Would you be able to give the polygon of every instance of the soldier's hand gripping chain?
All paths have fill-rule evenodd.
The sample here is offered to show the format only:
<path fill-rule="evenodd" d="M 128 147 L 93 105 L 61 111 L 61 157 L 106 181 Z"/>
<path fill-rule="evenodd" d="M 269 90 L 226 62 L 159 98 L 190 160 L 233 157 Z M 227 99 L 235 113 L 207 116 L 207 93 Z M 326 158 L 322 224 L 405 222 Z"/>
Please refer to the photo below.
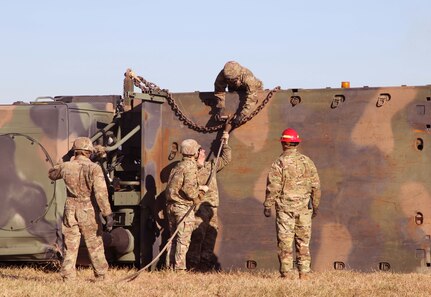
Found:
<path fill-rule="evenodd" d="M 271 217 L 271 208 L 264 208 L 264 213 L 265 217 Z"/>
<path fill-rule="evenodd" d="M 231 122 L 234 127 L 238 127 L 239 125 L 242 121 L 244 117 L 244 115 L 243 114 L 239 114 L 231 121 L 233 122 Z"/>
<path fill-rule="evenodd" d="M 108 215 L 105 218 L 105 222 L 106 222 L 104 226 L 105 231 L 109 232 L 112 231 L 114 224 L 113 214 L 112 213 Z"/>
<path fill-rule="evenodd" d="M 231 116 L 229 115 L 227 115 L 224 107 L 220 107 L 216 112 L 215 119 L 220 122 L 224 122 L 226 120 Z"/>

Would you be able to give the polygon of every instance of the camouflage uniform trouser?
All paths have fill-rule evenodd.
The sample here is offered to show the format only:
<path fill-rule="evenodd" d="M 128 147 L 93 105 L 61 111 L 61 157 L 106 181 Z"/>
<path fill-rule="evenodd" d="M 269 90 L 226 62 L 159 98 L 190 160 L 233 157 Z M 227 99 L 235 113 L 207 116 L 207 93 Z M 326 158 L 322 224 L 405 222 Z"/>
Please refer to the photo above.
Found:
<path fill-rule="evenodd" d="M 208 203 L 205 202 L 200 205 L 198 210 L 195 214 L 196 219 L 195 226 L 191 239 L 191 242 L 187 256 L 187 268 L 207 270 L 217 268 L 217 259 L 214 254 L 214 250 L 218 231 L 218 224 L 217 207 L 212 206 Z"/>
<path fill-rule="evenodd" d="M 186 270 L 186 257 L 189 246 L 190 245 L 191 237 L 194 227 L 195 221 L 194 210 L 190 211 L 186 217 L 187 212 L 192 206 L 185 205 L 181 204 L 173 203 L 174 204 L 169 204 L 167 208 L 168 212 L 168 217 L 170 233 L 173 234 L 178 227 L 178 232 L 172 242 L 171 248 L 167 256 L 167 266 L 175 269 L 176 270 Z"/>
<path fill-rule="evenodd" d="M 105 256 L 101 233 L 100 223 L 93 207 L 90 201 L 86 202 L 82 202 L 68 198 L 65 205 L 62 229 L 62 231 L 64 238 L 64 258 L 60 273 L 64 279 L 73 279 L 76 275 L 76 262 L 79 249 L 80 241 L 82 235 L 86 244 L 94 271 L 96 277 L 105 275 L 109 267 L 107 262 Z"/>
<path fill-rule="evenodd" d="M 312 210 L 306 209 L 298 211 L 287 211 L 277 206 L 276 217 L 276 223 L 278 247 L 278 254 L 280 265 L 280 273 L 287 273 L 294 270 L 293 247 L 293 241 L 295 245 L 296 258 L 299 271 L 305 273 L 310 272 L 311 261 L 311 257 L 309 249 L 309 245 L 311 236 L 311 220 Z"/>

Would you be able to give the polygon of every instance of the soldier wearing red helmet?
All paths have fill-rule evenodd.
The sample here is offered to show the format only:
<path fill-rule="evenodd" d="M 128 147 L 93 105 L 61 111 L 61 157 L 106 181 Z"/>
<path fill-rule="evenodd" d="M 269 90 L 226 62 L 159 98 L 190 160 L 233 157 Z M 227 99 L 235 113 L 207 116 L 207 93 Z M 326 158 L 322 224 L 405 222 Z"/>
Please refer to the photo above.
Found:
<path fill-rule="evenodd" d="M 295 130 L 291 128 L 288 128 L 284 130 L 280 139 L 280 142 L 288 144 L 289 143 L 293 143 L 289 146 L 295 146 L 298 145 L 294 143 L 299 143 L 302 141 L 298 134 Z"/>
<path fill-rule="evenodd" d="M 311 222 L 313 217 L 316 216 L 321 194 L 320 189 L 320 182 L 316 167 L 311 159 L 297 151 L 297 146 L 302 140 L 297 132 L 293 128 L 289 128 L 283 131 L 280 141 L 282 145 L 283 151 L 281 155 L 272 165 L 267 180 L 266 195 L 264 205 L 264 214 L 267 218 L 271 216 L 271 208 L 275 203 L 276 213 L 276 219 L 278 250 L 281 277 L 286 277 L 293 278 L 297 272 L 294 266 L 293 251 L 293 242 L 295 243 L 297 264 L 299 272 L 300 279 L 307 279 L 309 275 L 311 263 L 311 257 L 309 249 L 309 245 L 311 236 Z"/>

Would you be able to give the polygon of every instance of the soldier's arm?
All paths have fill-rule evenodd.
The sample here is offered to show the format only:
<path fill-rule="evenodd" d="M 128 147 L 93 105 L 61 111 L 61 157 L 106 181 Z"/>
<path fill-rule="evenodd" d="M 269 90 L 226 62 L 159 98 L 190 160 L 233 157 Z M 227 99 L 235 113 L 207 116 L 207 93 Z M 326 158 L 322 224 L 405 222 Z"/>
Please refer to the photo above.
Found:
<path fill-rule="evenodd" d="M 276 198 L 280 195 L 282 188 L 282 173 L 283 175 L 282 167 L 280 161 L 276 161 L 272 166 L 270 170 L 267 178 L 266 195 L 264 203 L 264 206 L 267 208 L 271 207 L 275 202 Z"/>
<path fill-rule="evenodd" d="M 321 193 L 320 181 L 319 176 L 317 172 L 317 169 L 314 163 L 310 160 L 310 174 L 312 191 L 311 194 L 313 209 L 317 210 L 319 206 L 320 203 Z"/>
<path fill-rule="evenodd" d="M 97 202 L 103 216 L 105 217 L 111 214 L 112 214 L 112 212 L 109 201 L 107 188 L 103 172 L 100 166 L 95 164 L 93 168 L 93 189 L 95 196 Z"/>
<path fill-rule="evenodd" d="M 224 167 L 230 163 L 232 158 L 231 149 L 229 145 L 227 144 L 223 144 L 221 155 L 218 161 L 217 171 L 219 171 L 223 169 Z M 215 159 L 213 159 L 213 163 L 215 163 Z"/>
<path fill-rule="evenodd" d="M 263 89 L 263 83 L 258 79 L 250 72 L 248 73 L 247 73 L 243 76 L 242 83 L 246 88 L 247 97 L 250 96 L 255 96 L 257 95 L 257 91 Z"/>
<path fill-rule="evenodd" d="M 57 180 L 62 178 L 61 171 L 62 171 L 62 167 L 61 164 L 57 164 L 52 168 L 49 169 L 48 176 L 51 180 Z"/>
<path fill-rule="evenodd" d="M 223 69 L 218 75 L 214 83 L 214 95 L 220 100 L 224 101 L 225 97 L 225 91 L 227 86 L 227 82 L 223 72 Z"/>
<path fill-rule="evenodd" d="M 254 106 L 257 102 L 257 92 L 260 88 L 261 90 L 262 83 L 257 79 L 252 76 L 248 76 L 246 75 L 242 82 L 244 85 L 246 89 L 246 98 L 241 113 L 244 117 L 250 114 Z"/>
<path fill-rule="evenodd" d="M 171 173 L 170 173 L 166 189 L 166 197 L 167 201 L 170 201 L 173 194 L 179 192 L 181 188 L 181 186 L 183 182 L 183 174 L 181 169 L 182 168 L 177 165 L 176 167 L 172 169 Z"/>

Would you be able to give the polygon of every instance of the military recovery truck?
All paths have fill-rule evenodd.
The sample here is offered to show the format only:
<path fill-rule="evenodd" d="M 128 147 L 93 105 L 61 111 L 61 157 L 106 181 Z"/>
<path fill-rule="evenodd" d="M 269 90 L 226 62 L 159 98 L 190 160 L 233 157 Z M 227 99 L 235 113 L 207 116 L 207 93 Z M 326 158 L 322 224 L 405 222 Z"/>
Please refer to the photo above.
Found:
<path fill-rule="evenodd" d="M 427 181 L 431 174 L 430 144 L 431 136 L 431 86 L 381 87 L 267 90 L 260 91 L 258 108 L 240 125 L 232 130 L 229 143 L 233 150 L 233 161 L 217 176 L 220 195 L 219 219 L 220 223 L 215 254 L 222 269 L 278 269 L 276 238 L 274 220 L 263 217 L 266 177 L 271 164 L 281 152 L 279 141 L 280 134 L 287 126 L 296 129 L 304 140 L 299 149 L 316 163 L 322 186 L 322 198 L 318 216 L 314 219 L 311 250 L 313 260 L 312 267 L 315 271 L 351 269 L 362 271 L 386 270 L 403 272 L 431 270 L 431 184 Z M 66 192 L 62 181 L 52 182 L 47 177 L 48 169 L 61 159 L 68 157 L 74 140 L 77 136 L 88 136 L 97 144 L 106 146 L 107 156 L 99 162 L 104 169 L 115 219 L 114 231 L 103 236 L 109 263 L 133 263 L 140 267 L 153 260 L 169 237 L 166 223 L 164 190 L 170 171 L 180 159 L 179 145 L 185 138 L 195 138 L 214 158 L 223 124 L 214 120 L 213 92 L 171 93 L 143 80 L 134 89 L 132 80 L 125 78 L 123 96 L 62 96 L 40 99 L 30 103 L 19 102 L 0 106 L 0 261 L 52 261 L 60 259 L 62 246 L 61 224 Z M 243 98 L 242 93 L 228 93 L 226 101 L 229 113 L 235 113 Z"/>

